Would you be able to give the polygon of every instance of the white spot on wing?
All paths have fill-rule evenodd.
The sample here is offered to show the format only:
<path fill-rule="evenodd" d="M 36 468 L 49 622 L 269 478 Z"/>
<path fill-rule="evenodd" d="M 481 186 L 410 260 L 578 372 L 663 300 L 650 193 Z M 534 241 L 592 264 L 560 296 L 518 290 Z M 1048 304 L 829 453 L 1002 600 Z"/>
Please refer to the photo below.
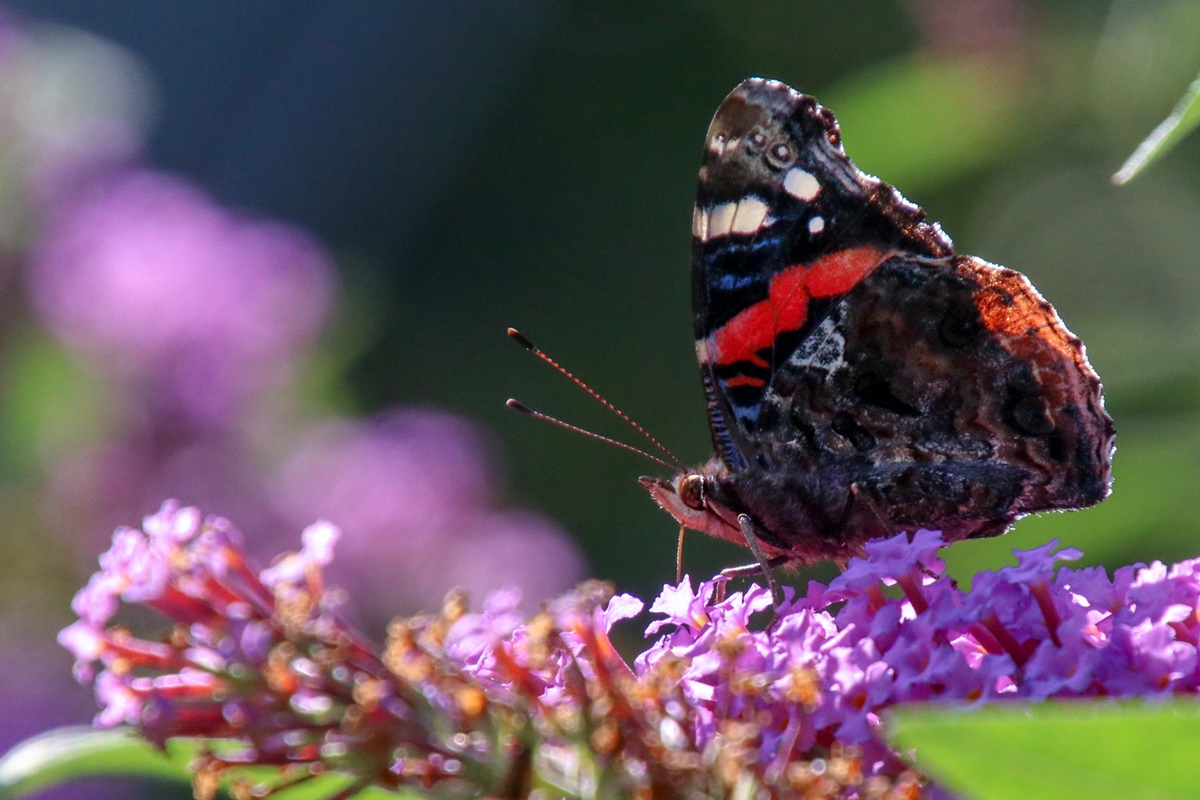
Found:
<path fill-rule="evenodd" d="M 766 202 L 756 196 L 747 196 L 736 202 L 723 203 L 710 208 L 698 206 L 694 209 L 692 224 L 692 233 L 699 241 L 704 242 L 732 234 L 752 234 L 775 223 L 776 218 L 768 214 L 769 207 Z"/>
<path fill-rule="evenodd" d="M 694 209 L 692 224 L 692 235 L 702 242 L 708 241 L 708 229 L 709 215 L 708 210 L 697 205 Z"/>
<path fill-rule="evenodd" d="M 821 191 L 821 186 L 817 178 L 810 173 L 798 167 L 794 167 L 785 174 L 783 185 L 784 189 L 795 198 L 805 202 L 813 200 Z"/>
<path fill-rule="evenodd" d="M 714 206 L 709 213 L 708 239 L 729 235 L 737 208 L 737 204 L 730 202 Z"/>
<path fill-rule="evenodd" d="M 767 216 L 768 205 L 757 197 L 748 196 L 738 202 L 731 226 L 731 233 L 748 234 L 757 232 L 762 226 Z"/>
<path fill-rule="evenodd" d="M 821 233 L 825 228 L 825 221 L 823 217 L 819 216 L 814 216 L 809 220 L 808 227 L 810 234 L 815 235 Z"/>

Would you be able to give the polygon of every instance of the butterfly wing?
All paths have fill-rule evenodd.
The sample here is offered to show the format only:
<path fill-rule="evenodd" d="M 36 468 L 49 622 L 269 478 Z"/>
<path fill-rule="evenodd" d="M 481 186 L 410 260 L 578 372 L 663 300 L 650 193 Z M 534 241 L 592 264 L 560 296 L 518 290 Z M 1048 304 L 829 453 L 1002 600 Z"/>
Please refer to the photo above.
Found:
<path fill-rule="evenodd" d="M 742 507 L 788 542 L 860 543 L 872 537 L 919 525 L 941 529 L 949 540 L 1002 533 L 1018 516 L 1040 510 L 1079 508 L 1097 503 L 1109 492 L 1113 426 L 1104 410 L 1099 379 L 1088 364 L 1082 343 L 1069 332 L 1055 311 L 1019 273 L 968 256 L 929 260 L 896 255 L 845 295 L 808 340 L 776 371 L 762 401 L 755 428 L 756 462 L 730 475 L 728 485 Z"/>
<path fill-rule="evenodd" d="M 951 244 L 937 226 L 922 223 L 922 212 L 881 181 L 862 174 L 844 154 L 836 119 L 813 99 L 775 81 L 749 79 L 737 87 L 720 106 L 709 128 L 693 221 L 693 301 L 697 354 L 701 364 L 716 452 L 733 470 L 751 463 L 758 448 L 757 418 L 773 375 L 818 327 L 840 298 L 898 250 L 935 257 L 951 253 Z"/>
<path fill-rule="evenodd" d="M 697 345 L 720 470 L 716 494 L 731 508 L 747 511 L 763 526 L 767 546 L 805 558 L 835 557 L 868 538 L 914 524 L 942 528 L 950 539 L 1000 533 L 1019 515 L 1042 509 L 1086 507 L 1108 494 L 1113 425 L 1104 411 L 1099 380 L 1086 360 L 1082 344 L 1021 274 L 954 253 L 949 238 L 890 186 L 858 170 L 843 152 L 837 122 L 815 100 L 776 82 L 751 79 L 735 89 L 719 109 L 709 130 L 694 219 L 693 296 Z"/>

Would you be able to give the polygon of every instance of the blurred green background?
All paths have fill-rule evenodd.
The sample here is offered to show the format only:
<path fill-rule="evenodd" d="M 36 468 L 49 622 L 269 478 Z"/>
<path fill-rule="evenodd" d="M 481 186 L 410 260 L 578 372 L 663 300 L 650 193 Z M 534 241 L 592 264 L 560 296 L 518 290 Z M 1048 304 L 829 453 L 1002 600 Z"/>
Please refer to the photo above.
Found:
<path fill-rule="evenodd" d="M 634 479 L 654 469 L 636 457 L 513 414 L 502 405 L 509 395 L 577 424 L 636 443 L 635 436 L 590 399 L 511 343 L 503 330 L 515 325 L 687 460 L 699 464 L 712 454 L 690 325 L 690 218 L 702 137 L 714 109 L 732 87 L 748 75 L 775 77 L 816 96 L 839 117 L 847 151 L 860 167 L 892 183 L 944 225 L 959 249 L 1025 272 L 1087 345 L 1117 427 L 1114 495 L 1095 510 L 1027 519 L 1003 539 L 956 545 L 948 557 L 960 580 L 1054 537 L 1085 552 L 1085 563 L 1117 564 L 1197 556 L 1200 509 L 1192 503 L 1200 462 L 1200 140 L 1193 137 L 1128 186 L 1114 189 L 1109 176 L 1170 109 L 1200 68 L 1200 4 L 1193 1 L 864 0 L 850 4 L 695 0 L 671 4 L 550 2 L 498 5 L 467 3 L 80 2 L 29 0 L 7 4 L 15 24 L 72 26 L 118 49 L 141 94 L 124 98 L 146 135 L 145 163 L 192 180 L 226 205 L 294 223 L 319 237 L 334 254 L 343 288 L 332 320 L 298 389 L 307 403 L 353 415 L 406 404 L 441 406 L 483 423 L 498 441 L 511 504 L 542 509 L 572 533 L 585 552 L 591 574 L 645 598 L 674 577 L 675 524 L 654 507 Z M 21 201 L 6 189 L 8 275 L 0 324 L 0 506 L 0 597 L 13 627 L 50 636 L 70 619 L 66 604 L 88 567 L 62 566 L 44 545 L 46 514 L 35 504 L 51 454 L 94 435 L 95 401 L 85 379 L 30 317 L 21 292 Z M 746 558 L 743 550 L 691 535 L 685 555 L 687 571 L 703 577 Z"/>

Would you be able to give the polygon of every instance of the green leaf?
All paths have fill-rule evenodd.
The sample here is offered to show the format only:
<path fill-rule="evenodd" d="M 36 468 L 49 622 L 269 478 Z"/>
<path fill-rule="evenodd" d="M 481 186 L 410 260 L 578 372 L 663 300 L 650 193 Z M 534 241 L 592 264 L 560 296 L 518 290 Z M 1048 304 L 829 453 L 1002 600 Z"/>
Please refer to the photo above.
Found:
<path fill-rule="evenodd" d="M 927 706 L 897 710 L 889 723 L 889 741 L 904 753 L 913 749 L 915 765 L 947 788 L 974 799 L 995 800 L 1050 796 L 1059 800 L 1149 800 L 1196 797 L 1195 763 L 1200 747 L 1200 704 L 1179 701 L 1150 704 L 1094 702 L 1003 705 L 968 712 Z"/>
<path fill-rule="evenodd" d="M 1140 144 L 1112 178 L 1113 182 L 1118 185 L 1126 183 L 1152 163 L 1175 146 L 1180 140 L 1200 123 L 1200 75 L 1188 88 L 1188 89 L 1167 118 L 1157 126 L 1145 140 Z"/>
<path fill-rule="evenodd" d="M 0 799 L 19 797 L 34 791 L 82 777 L 104 775 L 139 775 L 186 782 L 190 780 L 186 767 L 195 749 L 172 746 L 165 752 L 123 730 L 98 731 L 87 727 L 69 727 L 50 731 L 18 744 L 0 758 Z"/>
<path fill-rule="evenodd" d="M 0 758 L 0 800 L 10 800 L 28 795 L 33 792 L 87 777 L 119 775 L 153 778 L 187 784 L 192 780 L 188 766 L 203 746 L 218 749 L 222 742 L 182 739 L 169 741 L 164 752 L 126 730 L 99 731 L 85 727 L 68 727 L 47 732 L 18 744 Z M 326 774 L 271 795 L 279 800 L 324 800 L 351 784 L 350 775 Z M 400 795 L 373 787 L 365 789 L 356 796 L 360 800 L 394 800 L 398 797 L 418 798 L 424 795 L 404 793 Z M 277 773 L 274 768 L 247 768 L 237 770 L 237 775 L 252 780 L 270 781 Z"/>

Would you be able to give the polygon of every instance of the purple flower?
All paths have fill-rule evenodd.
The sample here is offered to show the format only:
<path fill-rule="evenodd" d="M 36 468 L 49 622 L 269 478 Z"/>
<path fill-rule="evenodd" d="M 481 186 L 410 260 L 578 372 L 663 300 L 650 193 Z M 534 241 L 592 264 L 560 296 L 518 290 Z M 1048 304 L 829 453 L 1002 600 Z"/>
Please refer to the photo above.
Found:
<path fill-rule="evenodd" d="M 490 719 L 485 697 L 465 672 L 426 644 L 441 639 L 452 619 L 415 621 L 398 632 L 385 655 L 378 654 L 336 614 L 337 598 L 326 591 L 321 570 L 330 562 L 337 530 L 321 522 L 305 530 L 302 552 L 286 555 L 272 567 L 258 572 L 247 561 L 238 532 L 223 518 L 202 519 L 196 510 L 168 502 L 139 529 L 119 529 L 99 571 L 76 600 L 80 620 L 63 631 L 59 641 L 77 657 L 77 673 L 93 683 L 102 709 L 95 721 L 98 726 L 133 725 L 152 743 L 183 736 L 237 739 L 242 749 L 210 756 L 201 773 L 247 764 L 339 769 L 355 776 L 357 786 L 377 785 L 388 789 L 411 783 L 416 772 L 425 786 L 471 774 L 487 786 L 501 784 L 508 764 L 500 751 L 511 744 L 504 720 Z M 162 640 L 143 639 L 112 622 L 113 598 L 150 607 L 174 624 Z"/>
<path fill-rule="evenodd" d="M 98 358 L 136 389 L 151 390 L 159 405 L 193 425 L 226 427 L 249 398 L 283 378 L 295 354 L 313 339 L 326 313 L 334 280 L 327 255 L 310 236 L 283 224 L 247 219 L 219 207 L 200 191 L 179 180 L 148 170 L 133 170 L 98 179 L 88 189 L 69 196 L 51 211 L 30 265 L 30 283 L 34 304 L 44 322 L 59 338 L 88 359 Z"/>
<path fill-rule="evenodd" d="M 690 577 L 685 575 L 681 583 L 676 587 L 665 585 L 662 592 L 650 608 L 651 613 L 663 614 L 663 619 L 654 622 L 646 629 L 646 634 L 650 635 L 670 626 L 683 626 L 693 631 L 702 630 L 709 624 L 710 620 L 707 609 L 713 587 L 711 583 L 702 584 L 699 592 L 693 592 Z"/>
<path fill-rule="evenodd" d="M 691 593 L 690 584 L 667 588 L 650 610 L 663 616 L 647 627 L 648 637 L 674 627 L 637 660 L 639 677 L 650 680 L 660 665 L 689 660 L 678 683 L 695 709 L 694 734 L 701 748 L 720 732 L 723 721 L 748 718 L 773 721 L 760 732 L 764 759 L 780 757 L 774 731 L 784 728 L 810 732 L 795 738 L 795 759 L 813 756 L 804 748 L 834 741 L 859 747 L 868 773 L 892 773 L 903 764 L 879 736 L 881 712 L 896 704 L 915 701 L 977 703 L 1013 699 L 1103 697 L 1200 691 L 1196 644 L 1200 630 L 1200 572 L 1191 560 L 1170 567 L 1157 563 L 1121 571 L 1113 582 L 1093 567 L 1074 572 L 1058 564 L 1080 557 L 1077 550 L 1054 551 L 1055 543 L 1017 555 L 1019 565 L 977 575 L 972 590 L 964 593 L 942 574 L 937 535 L 922 531 L 910 541 L 906 535 L 868 545 L 866 560 L 855 559 L 828 587 L 811 586 L 805 598 L 784 604 L 777 623 L 765 631 L 747 632 L 743 619 L 726 616 Z M 728 679 L 747 661 L 746 653 L 781 654 L 782 659 L 757 658 L 754 691 L 741 690 Z M 794 703 L 797 670 L 811 670 L 808 702 Z M 881 589 L 898 583 L 905 592 L 889 598 Z M 735 594 L 724 602 L 744 602 Z"/>
<path fill-rule="evenodd" d="M 339 529 L 327 522 L 318 522 L 305 529 L 301 536 L 303 545 L 300 553 L 290 553 L 280 558 L 270 567 L 262 572 L 260 577 L 267 588 L 284 587 L 292 585 L 304 585 L 311 575 L 318 574 L 333 561 L 333 549 L 341 534 Z"/>
<path fill-rule="evenodd" d="M 31 228 L 36 228 L 44 205 L 93 173 L 133 159 L 144 147 L 144 131 L 151 121 L 154 92 L 143 66 L 129 52 L 92 34 L 65 26 L 29 24 L 7 8 L 0 11 L 0 152 L 5 153 L 5 172 L 0 184 L 0 202 L 6 210 L 0 223 L 0 247 L 9 254 L 27 247 Z M 6 257 L 0 265 L 0 277 L 6 278 L 14 260 Z"/>
<path fill-rule="evenodd" d="M 875 588 L 880 584 L 893 585 L 911 574 L 913 566 L 923 564 L 929 571 L 942 572 L 946 566 L 936 555 L 942 544 L 940 532 L 921 529 L 912 534 L 910 541 L 908 537 L 894 537 L 870 541 L 865 548 L 865 558 L 853 558 L 851 566 L 829 584 L 829 592 L 843 594 L 847 597 L 856 596 L 866 590 Z"/>

